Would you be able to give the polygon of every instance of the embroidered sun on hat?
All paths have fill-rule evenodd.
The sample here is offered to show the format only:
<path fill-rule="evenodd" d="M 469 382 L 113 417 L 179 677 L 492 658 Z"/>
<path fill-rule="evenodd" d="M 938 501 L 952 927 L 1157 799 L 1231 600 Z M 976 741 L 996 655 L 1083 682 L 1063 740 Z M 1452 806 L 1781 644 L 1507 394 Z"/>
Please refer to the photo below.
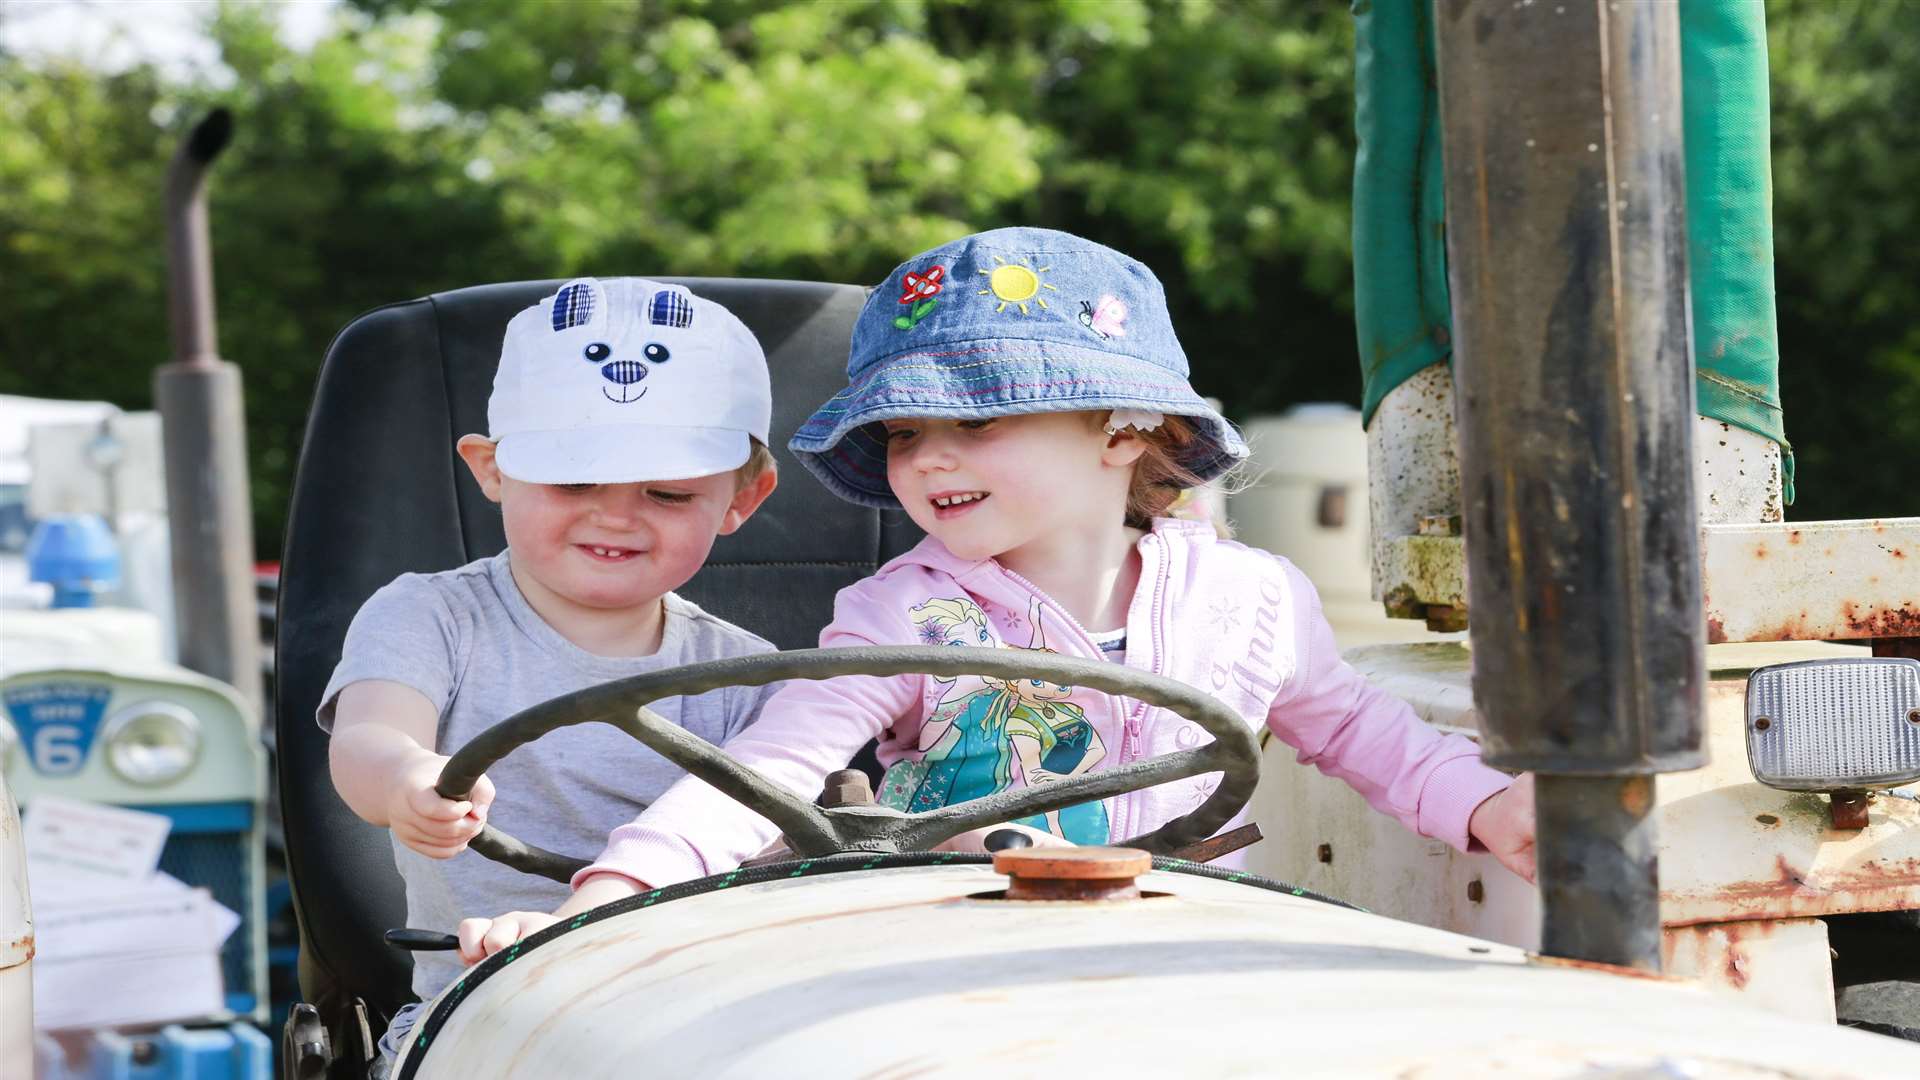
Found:
<path fill-rule="evenodd" d="M 976 234 L 934 248 L 901 264 L 870 296 L 854 328 L 848 364 L 849 385 L 804 422 L 788 444 L 805 466 L 837 494 L 861 505 L 899 508 L 886 480 L 886 443 L 878 422 L 901 417 L 980 418 L 1040 412 L 1122 410 L 1178 415 L 1192 421 L 1198 435 L 1182 464 L 1204 480 L 1217 476 L 1249 453 L 1241 435 L 1189 385 L 1187 360 L 1173 330 L 1162 285 L 1146 266 L 1110 248 L 1063 232 L 1032 228 L 1007 228 Z"/>
<path fill-rule="evenodd" d="M 620 483 L 682 479 L 730 471 L 747 462 L 751 436 L 766 442 L 772 403 L 767 364 L 758 340 L 730 311 L 679 286 L 630 277 L 574 280 L 509 320 L 488 407 L 489 434 L 498 444 L 496 462 L 505 475 L 530 483 Z"/>

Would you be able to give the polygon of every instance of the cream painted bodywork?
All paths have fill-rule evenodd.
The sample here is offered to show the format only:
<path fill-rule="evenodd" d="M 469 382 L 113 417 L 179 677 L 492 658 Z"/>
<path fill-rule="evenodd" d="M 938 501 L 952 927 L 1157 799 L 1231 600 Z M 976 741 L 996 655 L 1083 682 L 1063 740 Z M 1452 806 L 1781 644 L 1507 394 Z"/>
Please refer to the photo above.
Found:
<path fill-rule="evenodd" d="M 612 916 L 529 950 L 469 991 L 419 1061 L 420 1079 L 511 1076 L 895 1077 L 1088 1075 L 1357 1077 L 1621 1075 L 1606 1070 L 1699 1078 L 1920 1076 L 1920 1048 L 1844 1029 L 1792 1022 L 1705 994 L 1684 982 L 1541 961 L 1517 950 L 1230 882 L 1157 872 L 1140 879 L 1143 889 L 1168 895 L 1131 901 L 1022 903 L 973 898 L 1003 888 L 1005 879 L 978 865 L 856 872 L 730 888 Z"/>
<path fill-rule="evenodd" d="M 1831 968 L 1821 924 L 1807 925 L 1813 916 L 1880 910 L 1920 910 L 1920 803 L 1897 793 L 1873 800 L 1868 828 L 1852 833 L 1832 830 L 1822 796 L 1764 788 L 1748 772 L 1744 744 L 1744 683 L 1752 667 L 1820 657 L 1865 655 L 1864 647 L 1790 642 L 1709 647 L 1708 766 L 1656 778 L 1662 916 L 1673 970 L 1788 1014 L 1811 1020 L 1833 1020 Z M 1539 894 L 1485 855 L 1461 855 L 1442 842 L 1419 837 L 1370 807 L 1348 786 L 1295 763 L 1289 747 L 1269 739 L 1252 811 L 1267 839 L 1248 851 L 1247 865 L 1257 872 L 1354 902 L 1384 914 L 1532 949 L 1539 943 Z M 1431 725 L 1477 738 L 1479 720 L 1472 701 L 1468 650 L 1457 644 L 1366 647 L 1346 655 L 1370 681 L 1405 700 Z"/>
<path fill-rule="evenodd" d="M 20 820 L 4 779 L 0 775 L 0 1077 L 31 1077 L 34 1067 L 32 968 L 35 946 L 24 844 Z"/>

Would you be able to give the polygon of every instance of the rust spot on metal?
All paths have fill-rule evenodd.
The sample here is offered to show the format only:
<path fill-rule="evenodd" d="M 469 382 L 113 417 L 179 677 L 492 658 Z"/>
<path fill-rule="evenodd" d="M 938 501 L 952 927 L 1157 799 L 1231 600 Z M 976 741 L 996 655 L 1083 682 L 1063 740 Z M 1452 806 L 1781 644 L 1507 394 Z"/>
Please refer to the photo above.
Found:
<path fill-rule="evenodd" d="M 1835 792 L 1831 794 L 1830 809 L 1832 828 L 1836 830 L 1856 831 L 1868 827 L 1868 795 L 1864 792 Z"/>
<path fill-rule="evenodd" d="M 16 967 L 30 962 L 36 954 L 36 944 L 34 935 L 29 933 L 0 945 L 0 957 L 13 956 L 18 958 L 5 964 L 5 968 Z"/>
<path fill-rule="evenodd" d="M 1769 557 L 1769 551 L 1766 544 L 1762 543 L 1756 546 L 1754 553 L 1754 557 L 1760 560 L 1764 560 Z"/>
<path fill-rule="evenodd" d="M 1773 827 L 1778 825 L 1780 820 L 1776 815 L 1764 814 L 1757 815 L 1755 820 L 1761 824 L 1768 827 Z"/>
<path fill-rule="evenodd" d="M 1891 556 L 1896 559 L 1904 559 L 1907 557 L 1904 549 L 1899 548 L 1895 548 L 1890 551 Z"/>
<path fill-rule="evenodd" d="M 1665 982 L 1680 982 L 1685 981 L 1656 972 L 1593 961 L 1533 954 L 1528 954 L 1528 962 L 1544 966 L 1593 971 L 1614 975 Z"/>
<path fill-rule="evenodd" d="M 1485 893 L 1483 882 L 1479 879 L 1474 879 L 1467 884 L 1467 897 L 1471 903 L 1480 903 L 1484 901 Z"/>
<path fill-rule="evenodd" d="M 1644 817 L 1651 807 L 1653 795 L 1653 785 L 1651 777 L 1637 777 L 1622 785 L 1620 799 L 1622 808 L 1635 817 Z"/>
<path fill-rule="evenodd" d="M 1208 863 L 1263 840 L 1263 836 L 1257 823 L 1249 823 L 1240 827 L 1179 849 L 1173 853 L 1174 857 L 1197 863 Z"/>
<path fill-rule="evenodd" d="M 1797 546 L 1803 542 L 1803 536 L 1801 530 L 1790 530 L 1787 535 L 1788 544 Z"/>
<path fill-rule="evenodd" d="M 1901 604 L 1898 608 L 1884 605 L 1870 605 L 1864 608 L 1850 601 L 1842 605 L 1842 614 L 1847 628 L 1854 632 L 1851 636 L 1874 638 L 1896 638 L 1920 635 L 1920 610 L 1910 602 Z"/>
<path fill-rule="evenodd" d="M 1706 621 L 1707 623 L 1708 642 L 1716 644 L 1728 641 L 1723 621 L 1717 617 L 1709 615 Z"/>
<path fill-rule="evenodd" d="M 1735 989 L 1743 989 L 1748 985 L 1749 977 L 1745 955 L 1737 943 L 1730 940 L 1724 970 L 1727 983 Z"/>
<path fill-rule="evenodd" d="M 1331 844 L 1327 843 L 1320 843 L 1316 850 L 1316 857 L 1318 861 L 1324 864 L 1330 864 L 1333 859 L 1333 850 Z"/>

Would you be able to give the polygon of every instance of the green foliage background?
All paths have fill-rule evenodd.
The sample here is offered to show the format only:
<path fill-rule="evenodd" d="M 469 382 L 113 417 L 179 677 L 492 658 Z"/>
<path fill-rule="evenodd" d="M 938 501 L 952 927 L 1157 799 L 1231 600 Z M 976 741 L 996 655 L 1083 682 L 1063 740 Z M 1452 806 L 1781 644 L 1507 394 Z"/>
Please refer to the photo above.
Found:
<path fill-rule="evenodd" d="M 239 126 L 211 187 L 222 355 L 244 367 L 260 556 L 274 558 L 313 379 L 330 336 L 357 313 L 380 304 L 483 281 L 593 273 L 676 273 L 873 281 L 910 253 L 974 229 L 1024 222 L 1093 235 L 1150 263 L 1166 281 L 1198 383 L 1241 417 L 1305 400 L 1358 400 L 1348 243 L 1352 145 L 1352 24 L 1344 7 L 1321 0 L 886 0 L 785 4 L 754 0 L 358 0 L 310 53 L 288 49 L 259 5 L 224 3 L 210 26 L 229 72 L 169 79 L 146 67 L 114 75 L 0 54 L 0 391 L 150 405 L 151 368 L 167 356 L 161 180 L 172 147 L 209 106 L 232 107 Z M 1920 248 L 1920 127 L 1920 5 L 1862 0 L 1769 0 L 1784 398 L 1801 471 L 1799 519 L 1916 512 L 1898 477 L 1920 461 Z"/>

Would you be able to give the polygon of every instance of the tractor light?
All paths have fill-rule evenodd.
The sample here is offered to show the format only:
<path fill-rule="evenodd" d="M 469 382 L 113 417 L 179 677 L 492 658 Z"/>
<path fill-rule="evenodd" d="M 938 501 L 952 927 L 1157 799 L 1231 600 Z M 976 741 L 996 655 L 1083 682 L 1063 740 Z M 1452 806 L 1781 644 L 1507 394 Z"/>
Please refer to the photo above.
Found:
<path fill-rule="evenodd" d="M 1751 771 L 1762 784 L 1787 790 L 1841 792 L 1900 786 L 1920 778 L 1920 660 L 1880 657 L 1793 662 L 1755 669 L 1748 679 L 1746 697 L 1746 744 Z"/>
<path fill-rule="evenodd" d="M 148 786 L 169 783 L 187 773 L 197 761 L 201 744 L 200 723 L 193 713 L 178 705 L 165 702 L 141 702 L 122 709 L 108 719 L 102 733 L 108 764 L 116 774 L 131 783 Z"/>

